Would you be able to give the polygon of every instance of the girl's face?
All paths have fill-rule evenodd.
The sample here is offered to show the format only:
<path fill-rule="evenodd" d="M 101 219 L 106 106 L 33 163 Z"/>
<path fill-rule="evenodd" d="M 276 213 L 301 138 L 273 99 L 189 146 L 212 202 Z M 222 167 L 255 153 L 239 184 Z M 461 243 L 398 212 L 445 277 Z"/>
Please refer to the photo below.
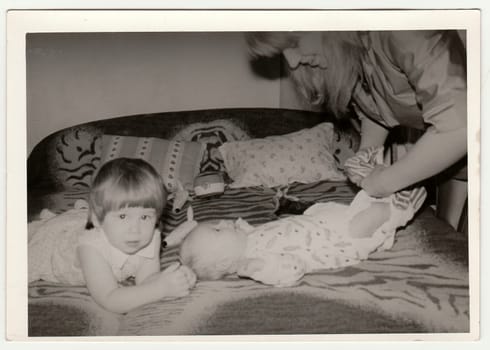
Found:
<path fill-rule="evenodd" d="M 304 32 L 299 34 L 298 46 L 284 49 L 282 53 L 291 69 L 296 69 L 300 64 L 325 69 L 327 68 L 327 63 L 323 51 L 322 32 Z"/>
<path fill-rule="evenodd" d="M 103 230 L 108 240 L 112 246 L 127 254 L 133 254 L 145 247 L 151 242 L 155 231 L 155 227 L 157 219 L 156 211 L 154 208 L 132 207 L 127 207 L 114 211 L 108 212 L 100 226 Z"/>

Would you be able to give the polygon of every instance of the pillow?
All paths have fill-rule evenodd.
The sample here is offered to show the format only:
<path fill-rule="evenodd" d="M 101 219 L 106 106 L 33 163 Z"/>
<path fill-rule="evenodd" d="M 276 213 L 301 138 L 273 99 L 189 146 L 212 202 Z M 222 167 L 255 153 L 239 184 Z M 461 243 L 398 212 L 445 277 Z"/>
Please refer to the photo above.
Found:
<path fill-rule="evenodd" d="M 206 148 L 200 166 L 200 172 L 224 172 L 225 168 L 221 156 L 217 148 L 226 142 L 244 140 L 250 139 L 250 137 L 244 129 L 243 125 L 237 121 L 233 120 L 227 120 L 220 119 L 207 122 L 199 122 L 188 125 L 182 128 L 172 139 L 179 140 L 200 142 L 206 144 Z"/>
<path fill-rule="evenodd" d="M 254 186 L 262 186 L 271 187 L 289 184 L 295 182 L 310 183 L 322 180 L 345 181 L 346 177 L 337 169 L 333 154 L 333 146 L 334 128 L 331 123 L 322 123 L 310 129 L 304 129 L 297 132 L 279 136 L 271 136 L 260 139 L 254 139 L 246 141 L 230 142 L 225 143 L 218 148 L 223 157 L 226 170 L 233 181 L 230 185 L 231 188 L 236 188 Z"/>
<path fill-rule="evenodd" d="M 90 186 L 93 174 L 100 162 L 101 148 L 101 135 L 100 131 L 94 128 L 86 127 L 81 126 L 68 129 L 58 135 L 48 147 L 48 164 L 45 164 L 50 175 L 61 188 L 69 190 L 87 190 Z"/>
<path fill-rule="evenodd" d="M 337 165 L 337 168 L 342 171 L 344 170 L 344 164 L 346 160 L 355 155 L 359 148 L 360 142 L 360 135 L 352 130 L 335 130 L 333 145 L 334 149 L 333 155 Z"/>
<path fill-rule="evenodd" d="M 102 140 L 103 148 L 102 146 L 101 164 L 113 159 L 123 157 L 144 159 L 153 166 L 162 177 L 166 188 L 170 192 L 174 192 L 178 190 L 177 181 L 180 181 L 185 190 L 193 190 L 194 177 L 199 173 L 199 167 L 205 149 L 205 145 L 197 142 L 171 141 L 164 139 L 114 135 L 103 135 Z"/>

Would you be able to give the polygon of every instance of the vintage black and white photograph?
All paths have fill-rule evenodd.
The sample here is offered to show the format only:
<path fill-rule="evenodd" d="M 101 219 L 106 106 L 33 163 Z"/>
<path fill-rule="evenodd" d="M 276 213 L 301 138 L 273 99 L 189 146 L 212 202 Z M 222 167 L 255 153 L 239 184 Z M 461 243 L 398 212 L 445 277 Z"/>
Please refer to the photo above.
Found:
<path fill-rule="evenodd" d="M 414 26 L 417 16 L 408 16 L 405 27 L 381 29 L 319 29 L 300 27 L 271 29 L 249 26 L 247 30 L 149 30 L 33 30 L 25 34 L 26 234 L 27 337 L 31 340 L 53 337 L 148 336 L 385 335 L 468 334 L 479 315 L 472 313 L 470 289 L 471 245 L 480 228 L 469 221 L 469 159 L 475 160 L 468 147 L 468 45 L 474 32 L 456 24 Z M 110 19 L 118 22 L 117 11 Z"/>

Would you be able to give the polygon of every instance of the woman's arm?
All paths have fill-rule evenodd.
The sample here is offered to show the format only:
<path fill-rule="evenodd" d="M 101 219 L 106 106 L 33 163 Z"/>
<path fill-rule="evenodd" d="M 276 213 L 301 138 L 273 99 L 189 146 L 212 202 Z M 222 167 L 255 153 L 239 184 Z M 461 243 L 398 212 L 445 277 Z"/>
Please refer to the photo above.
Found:
<path fill-rule="evenodd" d="M 376 147 L 384 145 L 389 132 L 389 130 L 376 123 L 367 117 L 363 117 L 361 120 L 361 138 L 360 149 L 371 147 Z"/>
<path fill-rule="evenodd" d="M 377 164 L 378 155 L 381 156 L 381 163 L 383 158 L 381 145 L 383 146 L 389 131 L 368 118 L 364 116 L 361 119 L 362 123 L 361 128 L 361 143 L 360 148 L 355 155 L 347 159 L 344 164 L 345 171 L 350 181 L 360 187 L 361 182 L 372 170 L 372 166 L 366 166 L 366 163 L 376 162 Z"/>
<path fill-rule="evenodd" d="M 424 121 L 432 126 L 404 157 L 387 169 L 376 169 L 370 176 L 366 177 L 362 186 L 370 195 L 383 196 L 392 193 L 436 174 L 445 169 L 463 157 L 467 150 L 466 140 L 467 122 L 467 102 L 466 75 L 464 49 L 456 32 L 452 31 L 397 31 L 383 33 L 382 41 L 390 61 L 394 62 L 406 76 L 415 93 L 417 102 L 420 107 Z"/>
<path fill-rule="evenodd" d="M 429 129 L 410 150 L 405 156 L 391 166 L 386 168 L 377 168 L 361 182 L 361 186 L 369 195 L 377 197 L 384 197 L 434 175 L 449 167 L 463 157 L 467 151 L 466 128 L 461 128 L 453 131 L 437 132 Z"/>
<path fill-rule="evenodd" d="M 421 108 L 421 112 L 425 122 L 432 125 L 405 156 L 387 169 L 376 169 L 370 176 L 366 177 L 361 185 L 369 194 L 377 196 L 385 196 L 432 176 L 444 170 L 463 157 L 467 150 L 466 139 L 467 112 L 466 89 L 466 75 L 464 49 L 455 31 L 400 31 L 398 32 L 387 32 L 383 34 L 384 45 L 387 49 L 386 53 L 389 58 L 406 76 L 415 93 L 417 102 Z"/>

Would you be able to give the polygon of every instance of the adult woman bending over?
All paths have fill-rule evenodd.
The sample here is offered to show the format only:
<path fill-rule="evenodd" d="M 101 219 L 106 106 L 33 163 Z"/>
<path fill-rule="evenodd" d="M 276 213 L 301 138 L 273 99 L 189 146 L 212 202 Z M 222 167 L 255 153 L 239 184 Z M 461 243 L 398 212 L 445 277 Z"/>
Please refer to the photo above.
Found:
<path fill-rule="evenodd" d="M 464 47 L 456 31 L 393 31 L 353 32 L 263 32 L 247 34 L 247 41 L 254 56 L 271 56 L 282 54 L 287 62 L 294 82 L 300 91 L 311 103 L 324 105 L 339 118 L 352 108 L 361 120 L 361 143 L 359 153 L 344 164 L 349 178 L 360 186 L 371 196 L 384 197 L 441 172 L 461 159 L 467 152 L 466 134 L 467 116 L 466 61 Z M 390 166 L 380 166 L 368 173 L 359 172 L 356 165 L 370 156 L 372 148 L 383 145 L 390 130 L 397 125 L 401 125 L 425 130 L 424 134 L 402 158 Z"/>

